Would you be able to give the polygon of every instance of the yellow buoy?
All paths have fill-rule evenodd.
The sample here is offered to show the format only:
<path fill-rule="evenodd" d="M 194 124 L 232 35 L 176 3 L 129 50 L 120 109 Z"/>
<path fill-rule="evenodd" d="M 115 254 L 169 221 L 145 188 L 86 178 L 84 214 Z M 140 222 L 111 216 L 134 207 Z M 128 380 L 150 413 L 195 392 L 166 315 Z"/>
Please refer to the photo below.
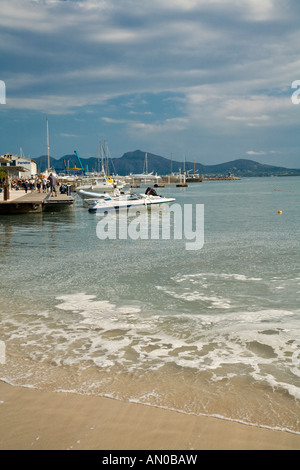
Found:
<path fill-rule="evenodd" d="M 282 214 L 282 211 L 280 210 L 278 210 L 278 214 Z"/>

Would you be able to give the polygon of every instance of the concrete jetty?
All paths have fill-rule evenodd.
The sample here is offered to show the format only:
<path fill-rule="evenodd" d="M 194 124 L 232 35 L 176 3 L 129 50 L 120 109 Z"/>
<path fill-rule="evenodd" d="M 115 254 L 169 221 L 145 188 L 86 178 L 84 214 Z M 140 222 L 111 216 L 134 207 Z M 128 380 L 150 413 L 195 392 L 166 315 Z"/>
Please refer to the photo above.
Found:
<path fill-rule="evenodd" d="M 9 199 L 5 201 L 3 193 L 0 194 L 0 215 L 11 215 L 31 213 L 40 213 L 47 209 L 61 208 L 62 207 L 72 205 L 74 202 L 74 197 L 58 193 L 57 196 L 51 197 L 50 193 L 39 193 L 36 191 L 26 193 L 22 190 L 17 191 L 12 189 L 9 194 Z"/>

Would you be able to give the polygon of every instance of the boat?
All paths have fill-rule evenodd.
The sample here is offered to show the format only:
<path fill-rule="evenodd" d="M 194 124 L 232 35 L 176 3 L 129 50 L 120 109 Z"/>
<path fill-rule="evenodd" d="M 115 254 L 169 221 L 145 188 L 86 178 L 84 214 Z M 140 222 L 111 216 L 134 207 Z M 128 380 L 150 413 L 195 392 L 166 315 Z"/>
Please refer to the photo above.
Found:
<path fill-rule="evenodd" d="M 57 171 L 50 169 L 52 168 L 50 168 L 40 173 L 39 174 L 38 176 L 42 179 L 48 179 L 51 174 L 57 179 L 59 178 L 59 177 L 56 172 Z"/>
<path fill-rule="evenodd" d="M 108 154 L 107 143 L 105 143 L 106 150 L 105 151 L 105 158 L 106 162 L 104 162 L 102 143 L 100 141 L 101 159 L 101 171 L 97 172 L 89 173 L 85 171 L 81 183 L 76 187 L 75 192 L 83 191 L 99 193 L 106 192 L 110 192 L 114 193 L 116 189 L 123 189 L 124 183 L 118 178 L 114 178 L 108 175 Z M 82 163 L 76 151 L 75 150 L 76 155 L 81 166 L 83 168 Z M 100 155 L 98 160 L 98 167 L 100 167 Z"/>
<path fill-rule="evenodd" d="M 78 190 L 77 193 L 79 197 L 83 200 L 83 205 L 88 205 L 93 204 L 96 202 L 94 201 L 102 200 L 105 198 L 114 197 L 121 196 L 119 195 L 124 195 L 124 193 L 121 193 L 119 189 L 115 188 L 113 192 L 114 193 L 104 192 L 99 192 L 87 191 L 83 189 Z"/>
<path fill-rule="evenodd" d="M 90 192 L 112 192 L 117 188 L 119 189 L 123 186 L 113 181 L 114 180 L 105 176 L 101 176 L 96 178 L 88 179 L 86 183 L 82 184 L 76 188 L 77 193 L 78 192 L 82 190 Z"/>
<path fill-rule="evenodd" d="M 98 193 L 96 192 L 87 191 L 82 189 L 80 189 L 77 193 L 80 198 L 84 200 L 94 199 L 101 199 L 101 198 L 109 196 L 109 194 L 105 192 Z M 113 195 L 117 195 L 119 194 L 115 194 Z"/>
<path fill-rule="evenodd" d="M 168 198 L 158 195 L 155 190 L 151 188 L 147 188 L 145 194 L 121 194 L 116 196 L 112 196 L 108 195 L 94 201 L 89 204 L 89 212 L 92 213 L 101 212 L 105 212 L 111 210 L 117 210 L 125 208 L 136 207 L 142 206 L 146 207 L 154 205 L 157 205 L 174 202 L 176 200 L 173 198 Z"/>
<path fill-rule="evenodd" d="M 146 151 L 145 155 L 145 159 L 144 164 L 143 173 L 135 174 L 130 173 L 129 175 L 125 176 L 125 181 L 129 182 L 131 185 L 131 187 L 139 187 L 139 185 L 153 184 L 155 181 L 157 184 L 160 179 L 161 181 L 161 176 L 157 175 L 157 172 L 154 176 L 153 172 L 148 172 L 148 155 Z"/>

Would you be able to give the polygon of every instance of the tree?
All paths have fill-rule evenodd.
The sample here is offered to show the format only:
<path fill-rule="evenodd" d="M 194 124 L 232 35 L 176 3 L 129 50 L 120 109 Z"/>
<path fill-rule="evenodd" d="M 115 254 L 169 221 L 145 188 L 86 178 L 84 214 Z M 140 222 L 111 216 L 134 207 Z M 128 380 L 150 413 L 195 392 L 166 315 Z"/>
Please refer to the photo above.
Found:
<path fill-rule="evenodd" d="M 2 166 L 1 168 L 0 166 L 0 179 L 5 178 L 7 177 L 7 173 Z"/>

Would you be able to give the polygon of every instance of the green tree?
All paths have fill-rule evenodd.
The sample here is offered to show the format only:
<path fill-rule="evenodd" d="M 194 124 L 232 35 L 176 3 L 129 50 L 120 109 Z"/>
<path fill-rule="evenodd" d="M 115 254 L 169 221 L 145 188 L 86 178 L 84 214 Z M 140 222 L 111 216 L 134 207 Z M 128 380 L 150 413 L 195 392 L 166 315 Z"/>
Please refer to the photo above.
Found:
<path fill-rule="evenodd" d="M 5 178 L 7 177 L 7 173 L 5 172 L 4 168 L 1 168 L 0 166 L 0 180 L 1 178 Z"/>

